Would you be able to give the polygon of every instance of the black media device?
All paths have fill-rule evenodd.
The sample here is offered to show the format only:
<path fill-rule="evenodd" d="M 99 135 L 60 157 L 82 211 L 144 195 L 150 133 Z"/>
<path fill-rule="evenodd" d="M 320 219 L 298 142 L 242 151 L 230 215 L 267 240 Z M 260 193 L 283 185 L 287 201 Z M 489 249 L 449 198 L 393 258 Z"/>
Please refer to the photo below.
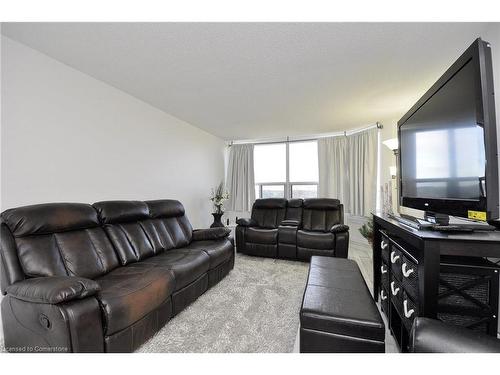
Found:
<path fill-rule="evenodd" d="M 447 225 L 447 215 L 462 217 L 475 220 L 486 221 L 495 226 L 499 226 L 499 192 L 498 155 L 491 50 L 489 43 L 478 38 L 398 122 L 399 153 L 398 153 L 400 205 L 426 211 L 426 218 L 439 224 Z"/>

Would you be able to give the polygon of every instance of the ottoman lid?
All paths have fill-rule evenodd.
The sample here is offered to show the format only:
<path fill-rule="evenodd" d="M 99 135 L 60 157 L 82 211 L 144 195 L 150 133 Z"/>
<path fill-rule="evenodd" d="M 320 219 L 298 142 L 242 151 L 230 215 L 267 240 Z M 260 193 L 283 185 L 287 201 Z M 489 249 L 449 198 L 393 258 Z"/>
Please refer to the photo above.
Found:
<path fill-rule="evenodd" d="M 336 258 L 312 257 L 309 276 L 303 300 L 300 316 L 301 327 L 309 329 L 365 339 L 384 341 L 385 337 L 385 325 L 360 271 L 356 263 L 352 260 Z"/>

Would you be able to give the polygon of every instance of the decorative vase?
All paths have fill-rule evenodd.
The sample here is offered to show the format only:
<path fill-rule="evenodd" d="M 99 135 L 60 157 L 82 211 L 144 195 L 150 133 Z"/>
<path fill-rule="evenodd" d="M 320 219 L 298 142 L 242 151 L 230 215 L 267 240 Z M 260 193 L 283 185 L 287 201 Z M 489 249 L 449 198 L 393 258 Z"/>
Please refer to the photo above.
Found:
<path fill-rule="evenodd" d="M 213 218 L 214 216 L 214 221 L 211 225 L 210 228 L 223 227 L 224 227 L 224 225 L 221 220 L 222 216 L 223 216 L 224 212 L 219 212 L 215 213 L 212 213 Z"/>

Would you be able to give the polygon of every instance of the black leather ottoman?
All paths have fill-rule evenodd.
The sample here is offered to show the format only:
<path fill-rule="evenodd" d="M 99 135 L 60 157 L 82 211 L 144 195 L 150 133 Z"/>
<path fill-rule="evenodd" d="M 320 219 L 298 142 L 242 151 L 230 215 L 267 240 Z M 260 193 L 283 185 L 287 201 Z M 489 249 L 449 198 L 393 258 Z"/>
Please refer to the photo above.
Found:
<path fill-rule="evenodd" d="M 385 352 L 385 326 L 375 303 L 368 289 L 358 266 L 354 260 L 328 257 L 312 256 L 308 279 L 300 313 L 300 353 L 315 352 L 331 353 L 352 352 L 363 353 L 378 352 Z"/>

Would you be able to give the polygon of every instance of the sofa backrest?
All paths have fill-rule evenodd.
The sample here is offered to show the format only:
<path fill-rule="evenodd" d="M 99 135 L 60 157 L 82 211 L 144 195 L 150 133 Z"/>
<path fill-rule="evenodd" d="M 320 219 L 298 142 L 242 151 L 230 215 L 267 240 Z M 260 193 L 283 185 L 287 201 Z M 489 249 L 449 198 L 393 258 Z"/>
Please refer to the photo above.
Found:
<path fill-rule="evenodd" d="M 115 248 L 121 264 L 126 265 L 171 249 L 186 246 L 191 242 L 192 234 L 192 228 L 185 214 L 184 208 L 180 202 L 175 200 L 158 200 L 145 202 L 139 201 L 106 201 L 94 203 L 94 207 L 104 228 Z"/>
<path fill-rule="evenodd" d="M 317 231 L 326 232 L 330 230 L 333 225 L 338 224 L 344 224 L 343 210 L 343 206 L 338 199 L 316 198 L 314 199 L 304 199 L 303 204 L 302 229 L 310 231 Z"/>
<path fill-rule="evenodd" d="M 303 200 L 301 199 L 289 199 L 287 202 L 287 206 L 285 218 L 287 220 L 295 220 L 299 222 L 300 223 L 302 219 L 303 207 Z"/>
<path fill-rule="evenodd" d="M 22 207 L 6 210 L 1 215 L 2 225 L 1 229 L 2 239 L 2 259 L 8 261 L 4 266 L 7 275 L 3 280 L 3 285 L 19 281 L 21 271 L 24 277 L 61 276 L 66 275 L 94 278 L 104 274 L 119 266 L 118 259 L 112 245 L 100 224 L 96 212 L 91 205 L 78 203 L 49 203 Z M 14 254 L 17 255 L 17 265 Z"/>
<path fill-rule="evenodd" d="M 251 218 L 256 221 L 258 226 L 262 228 L 277 228 L 284 219 L 286 210 L 286 200 L 277 198 L 268 198 L 266 199 L 257 199 L 254 203 L 252 209 Z"/>

